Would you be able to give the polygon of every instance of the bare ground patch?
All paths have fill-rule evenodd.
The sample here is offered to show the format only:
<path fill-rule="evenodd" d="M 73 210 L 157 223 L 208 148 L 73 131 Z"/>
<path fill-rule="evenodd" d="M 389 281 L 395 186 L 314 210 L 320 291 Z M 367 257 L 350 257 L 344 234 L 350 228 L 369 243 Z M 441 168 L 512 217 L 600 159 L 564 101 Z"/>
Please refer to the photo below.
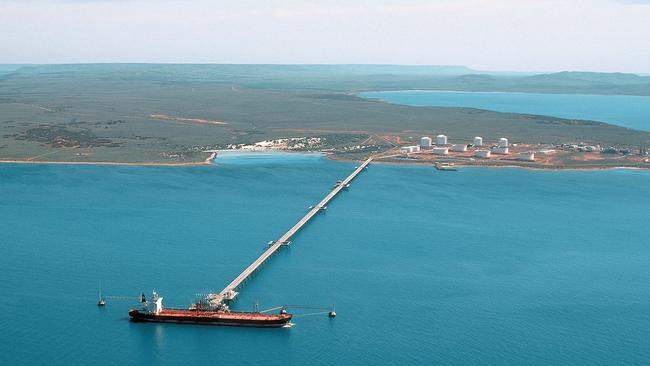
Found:
<path fill-rule="evenodd" d="M 208 125 L 225 125 L 228 124 L 222 121 L 202 119 L 196 118 L 187 118 L 171 116 L 160 114 L 152 114 L 148 117 L 158 120 L 175 122 L 187 124 Z"/>

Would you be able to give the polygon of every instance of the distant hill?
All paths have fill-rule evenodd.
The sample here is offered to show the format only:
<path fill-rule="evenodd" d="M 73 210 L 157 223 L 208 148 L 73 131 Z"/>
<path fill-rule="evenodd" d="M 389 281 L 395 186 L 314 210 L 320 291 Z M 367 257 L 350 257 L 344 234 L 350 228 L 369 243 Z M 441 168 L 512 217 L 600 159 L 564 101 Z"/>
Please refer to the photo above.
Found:
<path fill-rule="evenodd" d="M 349 91 L 374 90 L 419 89 L 473 91 L 506 91 L 548 93 L 650 95 L 650 76 L 620 73 L 570 72 L 530 75 L 479 72 L 463 66 L 358 65 L 289 65 L 187 64 L 71 64 L 67 65 L 30 65 L 21 67 L 14 65 L 0 65 L 0 79 L 5 71 L 4 77 L 29 77 L 37 75 L 46 75 L 50 77 L 102 78 L 128 80 L 146 80 L 164 82 L 203 82 L 233 84 L 256 88 L 311 90 L 316 89 L 342 92 Z"/>
<path fill-rule="evenodd" d="M 511 77 L 477 74 L 459 76 L 442 81 L 437 87 L 476 91 L 509 91 L 551 93 L 603 94 L 642 95 L 650 95 L 650 77 L 633 74 L 619 73 L 573 72 L 560 72 L 556 73 L 517 77 Z"/>
<path fill-rule="evenodd" d="M 0 64 L 0 79 L 1 79 L 5 76 L 14 72 L 24 66 L 22 65 L 8 64 Z"/>
<path fill-rule="evenodd" d="M 609 73 L 587 72 L 574 72 L 567 71 L 549 74 L 542 74 L 524 78 L 530 81 L 534 81 L 540 83 L 546 82 L 551 83 L 560 83 L 564 82 L 581 83 L 617 84 L 629 85 L 634 84 L 646 84 L 650 83 L 650 77 L 627 73 Z"/>

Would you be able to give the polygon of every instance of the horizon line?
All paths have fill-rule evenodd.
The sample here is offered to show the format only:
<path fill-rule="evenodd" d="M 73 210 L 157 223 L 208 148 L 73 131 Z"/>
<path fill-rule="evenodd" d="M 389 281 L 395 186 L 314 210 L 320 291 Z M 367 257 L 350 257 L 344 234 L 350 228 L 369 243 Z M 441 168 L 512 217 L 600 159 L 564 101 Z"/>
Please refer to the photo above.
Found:
<path fill-rule="evenodd" d="M 642 76 L 650 76 L 650 72 L 605 71 L 580 69 L 574 70 L 567 69 L 540 71 L 487 70 L 477 69 L 466 65 L 458 64 L 418 64 L 396 63 L 272 63 L 247 63 L 193 62 L 145 62 L 138 61 L 134 62 L 56 62 L 52 63 L 48 62 L 30 62 L 26 63 L 0 62 L 0 66 L 53 66 L 96 65 L 169 65 L 208 66 L 212 65 L 235 66 L 382 66 L 405 67 L 429 67 L 452 68 L 464 68 L 479 74 L 483 73 L 506 74 L 551 74 L 567 72 L 570 73 L 591 73 L 614 74 L 624 74 Z"/>

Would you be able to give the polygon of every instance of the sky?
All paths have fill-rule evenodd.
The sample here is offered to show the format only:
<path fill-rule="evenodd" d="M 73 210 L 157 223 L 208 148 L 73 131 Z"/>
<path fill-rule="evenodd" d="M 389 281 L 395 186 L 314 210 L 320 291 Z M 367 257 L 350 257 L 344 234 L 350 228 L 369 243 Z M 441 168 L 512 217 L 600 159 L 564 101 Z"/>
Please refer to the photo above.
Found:
<path fill-rule="evenodd" d="M 0 63 L 84 63 L 107 62 L 196 63 L 361 64 L 464 65 L 478 70 L 501 71 L 594 71 L 650 73 L 650 0 L 233 0 L 0 0 Z"/>

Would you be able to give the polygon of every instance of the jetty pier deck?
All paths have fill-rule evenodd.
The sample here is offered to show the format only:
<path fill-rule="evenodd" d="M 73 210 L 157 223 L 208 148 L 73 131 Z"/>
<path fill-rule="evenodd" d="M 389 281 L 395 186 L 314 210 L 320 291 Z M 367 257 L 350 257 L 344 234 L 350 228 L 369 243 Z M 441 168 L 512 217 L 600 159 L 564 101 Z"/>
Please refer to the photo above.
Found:
<path fill-rule="evenodd" d="M 291 238 L 320 211 L 326 208 L 326 206 L 342 189 L 346 188 L 351 181 L 371 163 L 374 157 L 370 157 L 355 169 L 347 178 L 342 181 L 337 183 L 331 192 L 316 205 L 311 208 L 308 213 L 299 220 L 296 224 L 277 240 L 270 245 L 268 249 L 264 251 L 262 255 L 253 262 L 230 283 L 218 294 L 212 294 L 208 296 L 219 303 L 223 300 L 233 300 L 237 295 L 236 289 L 265 262 L 273 254 L 283 245 L 288 243 Z"/>

